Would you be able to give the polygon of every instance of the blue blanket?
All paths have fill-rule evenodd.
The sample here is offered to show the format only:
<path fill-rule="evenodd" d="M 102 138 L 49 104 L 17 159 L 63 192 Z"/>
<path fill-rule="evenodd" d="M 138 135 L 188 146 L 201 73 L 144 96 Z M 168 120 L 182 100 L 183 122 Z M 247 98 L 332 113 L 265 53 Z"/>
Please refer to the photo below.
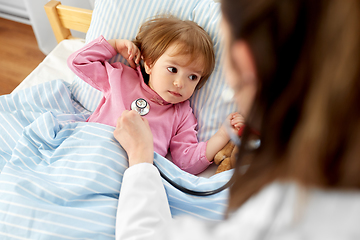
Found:
<path fill-rule="evenodd" d="M 60 79 L 49 82 L 8 95 L 0 96 L 0 239 L 102 239 L 114 239 L 117 202 L 123 174 L 128 166 L 126 153 L 113 136 L 114 127 L 101 124 L 85 122 L 90 113 L 73 100 L 68 84 Z M 223 219 L 228 195 L 227 190 L 209 197 L 194 197 L 181 192 L 163 180 L 173 216 L 189 214 L 202 219 L 213 220 Z M 218 174 L 208 179 L 197 177 L 182 171 L 171 162 L 155 153 L 155 160 L 161 171 L 179 184 L 195 190 L 210 190 L 221 186 L 228 181 L 232 174 L 231 171 Z"/>

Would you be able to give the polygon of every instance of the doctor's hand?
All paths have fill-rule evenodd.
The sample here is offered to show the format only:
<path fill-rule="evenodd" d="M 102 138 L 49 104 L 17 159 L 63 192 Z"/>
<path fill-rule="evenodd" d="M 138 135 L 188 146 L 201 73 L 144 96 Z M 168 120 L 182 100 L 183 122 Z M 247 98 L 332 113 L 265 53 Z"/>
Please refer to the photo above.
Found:
<path fill-rule="evenodd" d="M 129 167 L 139 163 L 153 163 L 153 154 L 154 150 L 153 143 L 153 137 L 148 121 L 144 118 L 139 115 L 136 111 L 132 110 L 131 111 L 125 110 L 122 114 L 117 120 L 116 129 L 115 127 L 114 136 L 116 139 L 122 146 L 128 154 Z"/>

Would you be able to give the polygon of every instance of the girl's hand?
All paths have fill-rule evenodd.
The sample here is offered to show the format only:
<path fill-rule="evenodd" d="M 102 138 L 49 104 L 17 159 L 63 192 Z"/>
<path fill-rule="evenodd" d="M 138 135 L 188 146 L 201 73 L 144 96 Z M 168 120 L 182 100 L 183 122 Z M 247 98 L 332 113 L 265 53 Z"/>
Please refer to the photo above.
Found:
<path fill-rule="evenodd" d="M 206 158 L 210 161 L 212 161 L 217 153 L 228 143 L 230 139 L 235 143 L 240 140 L 239 139 L 238 132 L 240 128 L 244 125 L 245 122 L 243 117 L 238 113 L 234 112 L 236 113 L 233 113 L 229 114 L 225 121 L 220 128 L 208 141 L 206 149 Z"/>
<path fill-rule="evenodd" d="M 119 118 L 118 118 L 115 131 L 114 132 L 114 136 L 117 140 L 122 146 L 128 155 L 129 166 L 135 165 L 135 164 L 147 162 L 152 164 L 153 162 L 154 147 L 153 146 L 153 136 L 147 119 L 141 117 L 136 111 L 132 110 L 131 111 L 125 110 Z"/>
<path fill-rule="evenodd" d="M 236 113 L 231 113 L 229 116 L 230 125 L 236 130 L 239 131 L 241 127 L 245 124 L 245 120 L 242 115 L 238 114 L 240 113 L 234 112 Z"/>
<path fill-rule="evenodd" d="M 243 116 L 236 112 L 233 113 L 229 114 L 227 118 L 224 123 L 219 130 L 226 133 L 230 138 L 234 141 L 235 136 L 238 137 L 238 133 L 240 129 L 245 123 Z"/>
<path fill-rule="evenodd" d="M 108 40 L 108 41 L 118 53 L 122 55 L 128 62 L 132 68 L 136 68 L 136 64 L 139 64 L 141 58 L 141 54 L 140 51 L 134 43 L 128 40 L 122 39 L 110 39 L 112 40 Z"/>

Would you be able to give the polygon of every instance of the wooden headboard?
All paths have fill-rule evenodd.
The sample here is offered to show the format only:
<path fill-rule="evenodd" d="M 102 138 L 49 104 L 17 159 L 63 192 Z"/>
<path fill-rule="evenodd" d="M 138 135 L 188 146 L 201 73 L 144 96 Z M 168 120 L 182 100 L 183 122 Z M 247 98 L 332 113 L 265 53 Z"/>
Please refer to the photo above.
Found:
<path fill-rule="evenodd" d="M 90 25 L 92 14 L 92 10 L 90 10 L 68 6 L 62 5 L 60 1 L 50 0 L 44 7 L 48 18 L 56 38 L 57 42 L 60 42 L 65 39 L 70 39 L 74 38 L 71 33 L 70 29 L 86 33 Z"/>

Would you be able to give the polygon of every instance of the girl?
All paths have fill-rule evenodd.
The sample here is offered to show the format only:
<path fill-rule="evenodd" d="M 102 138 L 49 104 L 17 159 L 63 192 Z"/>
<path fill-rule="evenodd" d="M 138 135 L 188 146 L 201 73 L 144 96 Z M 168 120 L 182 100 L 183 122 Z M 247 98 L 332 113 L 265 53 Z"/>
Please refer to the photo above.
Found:
<path fill-rule="evenodd" d="M 148 21 L 142 25 L 134 42 L 121 39 L 112 39 L 108 41 L 101 36 L 71 55 L 68 60 L 69 67 L 82 79 L 97 89 L 103 92 L 103 97 L 98 107 L 87 121 L 101 123 L 116 126 L 116 121 L 123 111 L 135 108 L 137 102 L 144 120 L 148 122 L 154 138 L 154 150 L 164 157 L 169 149 L 173 162 L 183 170 L 196 175 L 206 169 L 213 159 L 216 153 L 230 140 L 223 126 L 206 142 L 198 142 L 196 129 L 197 122 L 188 101 L 195 89 L 199 89 L 207 80 L 214 68 L 214 55 L 212 41 L 206 32 L 193 21 L 183 21 L 173 17 L 161 17 Z M 109 64 L 106 60 L 111 58 L 118 53 L 126 58 L 131 67 L 126 66 L 119 62 Z M 243 120 L 239 114 L 231 114 L 227 120 L 231 122 L 234 129 L 239 128 Z M 141 57 L 143 61 L 143 67 L 137 66 Z"/>

